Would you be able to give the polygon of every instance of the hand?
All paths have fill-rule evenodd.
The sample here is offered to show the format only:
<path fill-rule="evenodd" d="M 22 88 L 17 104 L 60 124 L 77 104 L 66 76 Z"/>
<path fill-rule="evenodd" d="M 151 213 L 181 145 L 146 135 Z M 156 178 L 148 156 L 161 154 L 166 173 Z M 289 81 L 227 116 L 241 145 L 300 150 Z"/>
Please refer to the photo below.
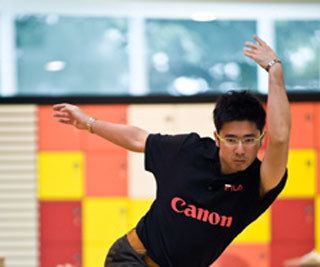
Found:
<path fill-rule="evenodd" d="M 59 119 L 60 117 L 59 122 L 72 125 L 79 129 L 87 129 L 87 125 L 86 124 L 89 119 L 89 115 L 88 117 L 79 107 L 67 103 L 63 103 L 61 104 L 57 104 L 53 106 L 54 113 L 53 116 Z"/>
<path fill-rule="evenodd" d="M 244 51 L 244 55 L 252 59 L 263 68 L 265 69 L 269 62 L 277 58 L 277 56 L 273 50 L 261 39 L 258 36 L 254 35 L 253 38 L 255 39 L 257 43 L 255 44 L 251 42 L 246 42 L 245 44 Z"/>

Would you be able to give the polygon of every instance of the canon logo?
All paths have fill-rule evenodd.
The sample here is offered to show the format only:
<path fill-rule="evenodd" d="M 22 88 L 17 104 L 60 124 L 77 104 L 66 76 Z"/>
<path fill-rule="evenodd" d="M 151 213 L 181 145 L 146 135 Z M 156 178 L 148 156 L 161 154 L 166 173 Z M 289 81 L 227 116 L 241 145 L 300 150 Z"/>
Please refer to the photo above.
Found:
<path fill-rule="evenodd" d="M 223 227 L 230 227 L 232 224 L 233 217 L 229 216 L 221 215 L 216 212 L 212 212 L 206 209 L 201 208 L 197 207 L 196 206 L 191 204 L 187 204 L 183 199 L 178 197 L 174 197 L 171 201 L 171 208 L 172 208 L 174 212 L 182 214 L 187 217 L 191 217 L 192 218 L 200 221 L 207 222 L 213 225 L 217 225 Z"/>

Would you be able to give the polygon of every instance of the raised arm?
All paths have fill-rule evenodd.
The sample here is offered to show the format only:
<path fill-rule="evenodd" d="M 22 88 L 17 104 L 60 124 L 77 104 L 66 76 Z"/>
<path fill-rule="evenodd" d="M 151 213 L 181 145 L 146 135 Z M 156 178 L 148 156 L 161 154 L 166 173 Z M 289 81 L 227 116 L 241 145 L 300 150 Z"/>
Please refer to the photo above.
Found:
<path fill-rule="evenodd" d="M 287 165 L 291 122 L 291 118 L 289 104 L 286 92 L 283 76 L 282 65 L 278 62 L 272 61 L 278 58 L 274 51 L 262 40 L 258 36 L 253 36 L 257 43 L 246 42 L 244 52 L 245 55 L 251 58 L 262 67 L 268 70 L 268 92 L 267 113 L 267 120 L 269 139 L 264 158 L 262 162 L 260 171 L 261 179 L 261 186 L 260 191 L 262 195 L 274 188 L 280 181 L 284 174 Z M 268 69 L 268 64 L 271 65 Z"/>
<path fill-rule="evenodd" d="M 89 118 L 93 118 L 86 114 L 77 106 L 65 103 L 53 105 L 54 117 L 59 118 L 59 122 L 66 124 L 72 125 L 78 129 L 83 130 L 91 129 L 93 133 L 117 145 L 127 149 L 131 151 L 138 152 L 144 152 L 146 139 L 149 133 L 139 128 L 133 126 L 113 123 L 97 119 L 95 120 Z"/>

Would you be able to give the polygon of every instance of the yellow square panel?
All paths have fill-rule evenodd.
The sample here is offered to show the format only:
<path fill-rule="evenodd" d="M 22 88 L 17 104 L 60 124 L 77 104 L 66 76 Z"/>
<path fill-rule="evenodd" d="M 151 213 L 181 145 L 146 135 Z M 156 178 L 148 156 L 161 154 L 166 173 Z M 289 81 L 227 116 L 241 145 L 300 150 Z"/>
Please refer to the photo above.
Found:
<path fill-rule="evenodd" d="M 80 199 L 83 195 L 84 171 L 84 155 L 80 152 L 40 152 L 38 159 L 38 195 L 41 200 L 60 199 Z"/>
<path fill-rule="evenodd" d="M 127 232 L 128 204 L 128 200 L 125 198 L 85 198 L 83 201 L 83 258 L 84 266 L 90 267 L 93 266 L 104 266 L 101 262 L 105 257 L 112 244 L 119 238 L 123 236 Z"/>
<path fill-rule="evenodd" d="M 152 199 L 131 199 L 129 200 L 128 219 L 128 230 L 129 230 L 135 227 L 139 221 L 146 213 L 149 209 L 153 201 Z"/>
<path fill-rule="evenodd" d="M 270 210 L 268 210 L 260 216 L 257 220 L 252 223 L 239 235 L 235 238 L 234 243 L 269 243 L 271 239 L 271 229 L 270 225 L 271 223 Z"/>
<path fill-rule="evenodd" d="M 303 149 L 299 150 L 289 150 L 288 171 L 288 180 L 286 185 L 283 191 L 280 195 L 280 198 L 297 198 L 314 197 L 316 190 L 316 166 L 317 162 L 316 157 L 316 151 L 311 149 Z"/>
<path fill-rule="evenodd" d="M 104 266 L 105 259 L 109 249 L 104 243 L 98 242 L 88 242 L 90 243 L 85 243 L 83 246 L 83 267 L 102 266 L 100 267 Z"/>

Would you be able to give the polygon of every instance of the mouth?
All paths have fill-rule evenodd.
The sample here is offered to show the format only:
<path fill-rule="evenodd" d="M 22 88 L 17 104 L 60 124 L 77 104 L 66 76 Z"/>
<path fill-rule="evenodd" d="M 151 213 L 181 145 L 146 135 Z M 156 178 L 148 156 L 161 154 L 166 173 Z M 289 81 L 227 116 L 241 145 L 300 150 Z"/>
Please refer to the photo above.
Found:
<path fill-rule="evenodd" d="M 246 161 L 243 159 L 239 160 L 241 159 L 235 159 L 234 161 L 237 165 L 241 165 L 245 163 Z"/>

